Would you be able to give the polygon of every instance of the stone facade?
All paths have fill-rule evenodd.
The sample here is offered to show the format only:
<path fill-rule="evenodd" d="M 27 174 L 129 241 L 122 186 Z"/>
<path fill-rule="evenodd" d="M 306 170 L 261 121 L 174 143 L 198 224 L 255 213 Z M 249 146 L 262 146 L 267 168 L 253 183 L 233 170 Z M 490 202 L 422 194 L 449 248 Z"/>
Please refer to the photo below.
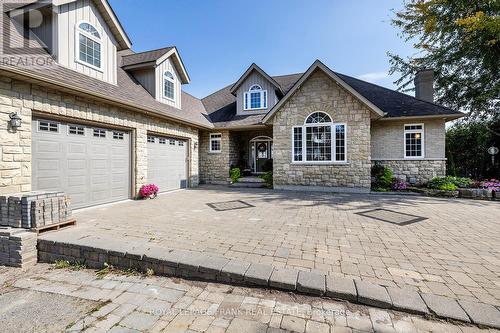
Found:
<path fill-rule="evenodd" d="M 274 153 L 274 182 L 275 188 L 288 188 L 351 191 L 367 192 L 370 187 L 370 171 L 371 167 L 370 150 L 370 127 L 371 111 L 359 101 L 321 71 L 317 69 L 304 83 L 273 117 Z M 342 122 L 347 124 L 347 163 L 337 164 L 316 164 L 292 163 L 292 127 L 303 125 L 306 117 L 316 111 L 323 111 L 330 115 L 333 122 Z"/>
<path fill-rule="evenodd" d="M 228 182 L 230 166 L 241 167 L 245 164 L 245 168 L 250 167 L 250 152 L 249 141 L 257 136 L 267 136 L 272 138 L 272 129 L 268 129 L 260 129 L 245 131 L 227 131 L 229 130 L 200 131 L 200 148 L 199 152 L 200 170 L 200 182 L 204 183 L 219 184 L 225 184 Z M 209 135 L 219 132 L 222 136 L 221 141 L 221 153 L 211 153 L 209 150 Z"/>
<path fill-rule="evenodd" d="M 230 146 L 234 146 L 234 139 L 229 131 L 226 130 L 222 131 L 213 130 L 215 131 L 200 131 L 200 144 L 199 151 L 200 173 L 200 183 L 219 184 L 225 184 L 228 182 L 230 165 L 235 156 L 231 157 L 230 152 L 234 152 L 234 148 L 230 148 Z M 210 152 L 210 134 L 214 134 L 219 132 L 221 135 L 221 152 Z"/>
<path fill-rule="evenodd" d="M 446 159 L 435 159 L 433 160 L 387 160 L 373 161 L 373 165 L 377 162 L 390 168 L 393 172 L 394 176 L 411 183 L 421 185 L 426 183 L 434 177 L 446 176 Z"/>
<path fill-rule="evenodd" d="M 57 117 L 67 121 L 77 122 L 81 121 L 97 123 L 101 126 L 119 126 L 132 132 L 133 142 L 132 153 L 134 157 L 133 172 L 134 192 L 137 193 L 141 186 L 147 183 L 147 133 L 152 132 L 158 134 L 178 136 L 187 139 L 189 143 L 190 186 L 198 185 L 198 152 L 195 147 L 198 141 L 198 130 L 189 126 L 171 122 L 167 120 L 149 116 L 95 100 L 74 95 L 9 78 L 4 76 L 0 77 L 0 194 L 4 194 L 31 191 L 31 120 L 34 113 L 38 116 L 50 118 Z M 22 126 L 14 132 L 8 125 L 10 112 L 18 112 L 22 118 Z"/>
<path fill-rule="evenodd" d="M 409 119 L 407 120 L 391 120 L 373 121 L 371 125 L 371 140 L 372 162 L 378 161 L 384 165 L 388 166 L 394 172 L 395 176 L 409 182 L 419 184 L 424 184 L 434 177 L 446 175 L 445 142 L 445 119 Z M 404 159 L 404 128 L 405 124 L 424 124 L 424 157 L 421 159 Z"/>

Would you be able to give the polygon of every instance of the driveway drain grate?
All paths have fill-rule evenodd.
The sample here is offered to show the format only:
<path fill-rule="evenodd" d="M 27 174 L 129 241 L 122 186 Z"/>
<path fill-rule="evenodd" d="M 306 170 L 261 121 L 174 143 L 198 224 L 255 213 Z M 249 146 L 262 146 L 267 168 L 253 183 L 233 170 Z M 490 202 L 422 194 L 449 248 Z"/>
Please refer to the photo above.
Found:
<path fill-rule="evenodd" d="M 359 212 L 355 214 L 374 219 L 381 221 L 390 223 L 402 226 L 422 221 L 428 219 L 425 217 L 419 216 L 398 212 L 386 209 L 374 209 L 369 211 Z"/>
<path fill-rule="evenodd" d="M 240 200 L 235 200 L 231 201 L 214 203 L 207 203 L 207 205 L 217 211 L 224 211 L 242 209 L 255 207 L 255 206 Z"/>

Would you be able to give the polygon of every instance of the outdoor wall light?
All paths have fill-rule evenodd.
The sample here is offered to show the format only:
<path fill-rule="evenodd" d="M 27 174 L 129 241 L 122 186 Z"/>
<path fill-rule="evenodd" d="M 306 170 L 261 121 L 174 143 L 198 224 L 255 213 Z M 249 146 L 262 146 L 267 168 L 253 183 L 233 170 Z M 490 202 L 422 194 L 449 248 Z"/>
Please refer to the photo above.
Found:
<path fill-rule="evenodd" d="M 196 150 L 198 146 L 198 144 L 196 141 L 193 146 L 194 149 Z"/>
<path fill-rule="evenodd" d="M 21 117 L 15 112 L 14 112 L 9 115 L 10 119 L 10 124 L 12 128 L 12 129 L 17 130 L 20 126 L 21 128 L 22 121 Z"/>

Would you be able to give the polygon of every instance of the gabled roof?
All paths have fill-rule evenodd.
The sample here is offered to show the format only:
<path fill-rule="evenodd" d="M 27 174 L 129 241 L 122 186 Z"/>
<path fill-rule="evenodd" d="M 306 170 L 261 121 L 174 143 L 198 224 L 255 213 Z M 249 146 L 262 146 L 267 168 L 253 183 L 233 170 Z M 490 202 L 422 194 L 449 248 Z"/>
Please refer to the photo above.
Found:
<path fill-rule="evenodd" d="M 92 98 L 136 112 L 167 119 L 202 128 L 213 128 L 201 101 L 182 91 L 182 110 L 155 100 L 146 89 L 135 80 L 133 76 L 120 67 L 117 67 L 117 84 L 111 84 L 65 67 L 54 62 L 50 65 L 42 66 L 26 66 L 19 65 L 24 58 L 23 50 L 19 49 L 19 54 L 10 54 L 9 58 L 13 59 L 12 65 L 6 62 L 0 64 L 0 69 L 3 75 L 7 75 L 77 95 Z M 16 32 L 11 34 L 11 41 L 16 45 L 22 45 L 27 42 L 24 36 L 15 29 L 12 30 Z M 49 58 L 50 54 L 40 46 L 36 48 L 39 55 Z M 118 52 L 118 62 L 124 53 L 126 54 L 128 50 Z M 38 42 L 30 39 L 30 45 Z M 8 19 L 4 13 L 4 19 Z"/>
<path fill-rule="evenodd" d="M 258 66 L 254 63 L 251 64 L 251 65 L 240 78 L 236 81 L 230 89 L 231 94 L 235 95 L 235 94 L 237 90 L 249 75 L 254 71 L 258 72 L 260 74 L 270 82 L 282 95 L 284 94 L 281 86 L 270 76 Z"/>
<path fill-rule="evenodd" d="M 132 44 L 128 36 L 115 13 L 112 8 L 109 4 L 107 0 L 92 0 L 103 17 L 110 29 L 113 33 L 119 44 L 118 50 L 122 50 L 131 48 Z M 62 5 L 68 3 L 74 2 L 76 0 L 52 0 L 53 5 Z"/>
<path fill-rule="evenodd" d="M 256 115 L 242 116 L 236 114 L 236 97 L 229 91 L 233 84 L 231 84 L 209 95 L 202 99 L 203 104 L 211 121 L 216 128 L 234 128 L 247 127 L 257 125 L 263 125 L 261 121 L 263 116 L 262 114 Z M 285 94 L 300 77 L 303 74 L 292 74 L 272 77 L 283 89 Z"/>
<path fill-rule="evenodd" d="M 103 17 L 104 20 L 112 32 L 118 43 L 118 50 L 128 49 L 133 45 L 115 13 L 107 0 L 92 0 Z M 6 12 L 10 12 L 21 8 L 32 9 L 36 9 L 42 6 L 58 6 L 77 1 L 75 0 L 53 0 L 49 1 L 43 0 L 25 0 L 17 2 L 15 1 L 9 1 Z"/>
<path fill-rule="evenodd" d="M 171 46 L 169 47 L 161 48 L 159 49 L 125 55 L 122 58 L 121 67 L 126 70 L 129 70 L 147 67 L 155 67 L 157 66 L 170 57 L 171 57 L 178 73 L 179 73 L 182 83 L 186 84 L 190 82 L 190 78 L 179 54 L 175 46 Z"/>
<path fill-rule="evenodd" d="M 371 110 L 377 114 L 378 116 L 382 117 L 386 114 L 370 101 L 349 85 L 336 74 L 320 61 L 316 60 L 309 68 L 278 103 L 266 114 L 262 121 L 266 123 L 295 92 L 316 70 L 320 70 L 327 74 L 330 78 L 336 82 L 350 93 L 356 97 Z"/>

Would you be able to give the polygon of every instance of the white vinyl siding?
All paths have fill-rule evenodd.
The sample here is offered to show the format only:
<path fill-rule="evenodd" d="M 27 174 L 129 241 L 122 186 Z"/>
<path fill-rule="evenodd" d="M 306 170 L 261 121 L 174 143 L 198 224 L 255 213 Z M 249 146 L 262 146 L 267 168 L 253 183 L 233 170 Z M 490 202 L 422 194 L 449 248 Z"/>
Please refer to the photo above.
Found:
<path fill-rule="evenodd" d="M 275 92 L 275 87 L 265 78 L 260 74 L 254 71 L 254 72 L 250 74 L 237 90 L 236 93 L 237 114 L 239 115 L 258 114 L 262 114 L 266 113 L 277 103 L 278 99 Z M 250 87 L 254 85 L 259 85 L 262 89 L 262 90 L 267 92 L 265 98 L 267 105 L 263 108 L 255 110 L 245 110 L 244 99 L 245 92 L 249 92 Z M 250 98 L 249 94 L 247 98 Z"/>
<path fill-rule="evenodd" d="M 95 6 L 91 0 L 79 0 L 56 7 L 56 11 L 53 15 L 53 22 L 57 27 L 54 31 L 54 54 L 59 64 L 97 79 L 111 83 L 116 85 L 117 79 L 117 43 L 111 31 Z M 79 60 L 79 40 L 78 25 L 82 22 L 87 22 L 94 26 L 101 36 L 100 50 L 101 54 L 100 68 L 90 66 Z"/>

